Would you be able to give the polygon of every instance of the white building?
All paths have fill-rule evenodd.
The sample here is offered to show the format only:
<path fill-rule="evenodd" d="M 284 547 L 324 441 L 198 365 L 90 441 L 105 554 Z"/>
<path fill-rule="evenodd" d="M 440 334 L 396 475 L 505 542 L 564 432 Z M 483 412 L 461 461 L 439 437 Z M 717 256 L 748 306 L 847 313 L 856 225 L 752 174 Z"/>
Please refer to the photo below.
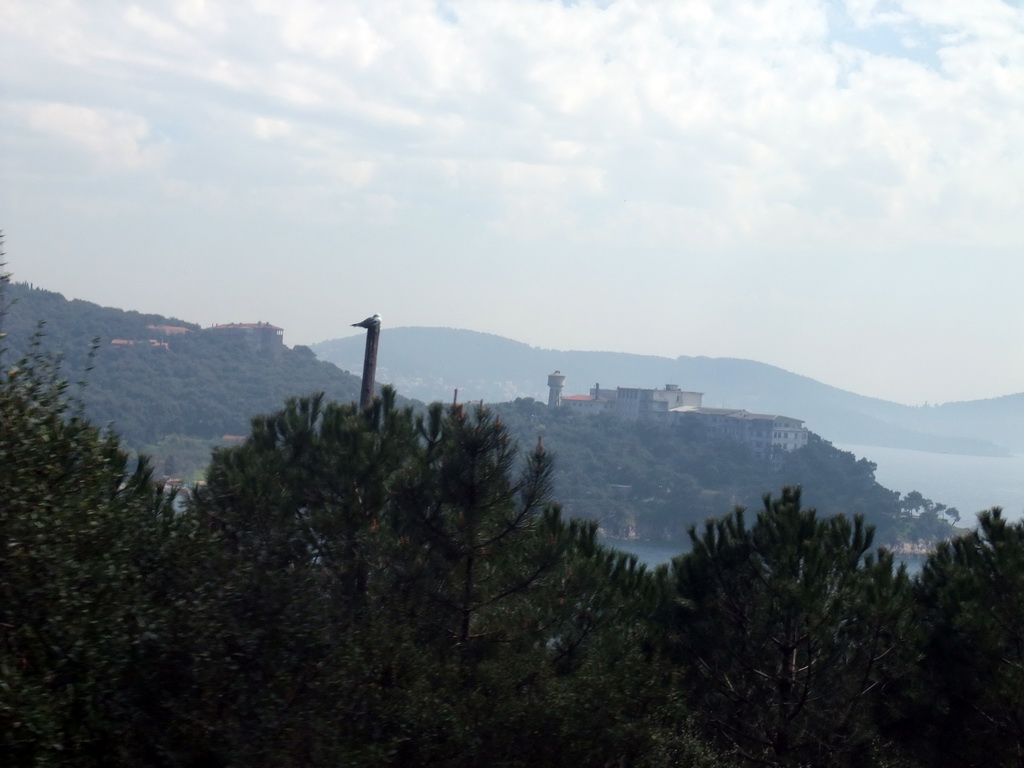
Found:
<path fill-rule="evenodd" d="M 730 438 L 748 445 L 757 455 L 768 458 L 780 452 L 790 452 L 807 445 L 810 431 L 803 427 L 803 421 L 780 415 L 751 413 L 741 409 L 682 407 L 673 411 L 677 418 L 692 420 L 701 425 L 709 435 Z"/>
<path fill-rule="evenodd" d="M 614 400 L 607 397 L 591 394 L 589 395 L 573 395 L 560 397 L 560 406 L 574 412 L 595 413 L 613 411 L 615 406 Z"/>
<path fill-rule="evenodd" d="M 559 396 L 556 401 L 559 406 L 580 413 L 595 413 L 608 412 L 630 420 L 651 419 L 667 422 L 679 422 L 686 420 L 701 426 L 709 436 L 731 439 L 748 445 L 756 455 L 769 459 L 783 452 L 790 452 L 807 445 L 810 433 L 800 420 L 780 415 L 752 413 L 741 409 L 707 408 L 702 407 L 703 393 L 681 390 L 677 385 L 669 384 L 663 389 L 653 389 L 618 387 L 614 390 L 601 388 L 598 384 L 586 395 Z M 565 377 L 556 371 L 559 389 Z"/>
<path fill-rule="evenodd" d="M 616 413 L 623 418 L 634 420 L 645 418 L 667 418 L 673 409 L 683 407 L 701 407 L 703 393 L 680 390 L 677 385 L 669 384 L 663 389 L 617 388 L 616 392 L 615 407 Z"/>

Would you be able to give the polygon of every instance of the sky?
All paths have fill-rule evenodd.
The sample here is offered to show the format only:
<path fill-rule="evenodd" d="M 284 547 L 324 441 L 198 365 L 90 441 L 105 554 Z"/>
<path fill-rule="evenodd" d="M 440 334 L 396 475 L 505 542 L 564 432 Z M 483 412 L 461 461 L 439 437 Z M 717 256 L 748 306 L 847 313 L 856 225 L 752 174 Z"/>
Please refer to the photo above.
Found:
<path fill-rule="evenodd" d="M 12 278 L 104 305 L 163 314 L 203 324 L 266 321 L 285 328 L 285 344 L 307 344 L 354 333 L 349 325 L 377 311 L 387 326 L 448 326 L 498 334 L 539 347 L 746 358 L 768 363 L 853 392 L 914 405 L 991 397 L 1024 391 L 1024 5 L 1018 0 L 434 0 L 224 0 L 218 1 L 0 0 L 0 222 Z"/>

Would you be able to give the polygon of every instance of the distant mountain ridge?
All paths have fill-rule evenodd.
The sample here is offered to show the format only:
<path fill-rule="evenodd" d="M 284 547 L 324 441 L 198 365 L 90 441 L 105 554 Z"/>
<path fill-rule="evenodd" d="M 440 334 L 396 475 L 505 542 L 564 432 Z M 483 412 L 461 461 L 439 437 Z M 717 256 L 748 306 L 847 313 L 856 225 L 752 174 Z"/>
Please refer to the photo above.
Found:
<path fill-rule="evenodd" d="M 1024 452 L 1024 393 L 984 400 L 914 407 L 859 395 L 768 364 L 743 359 L 682 356 L 676 359 L 618 352 L 568 351 L 538 348 L 499 336 L 462 329 L 402 327 L 382 331 L 377 374 L 378 382 L 393 384 L 403 395 L 426 401 L 451 400 L 457 387 L 459 400 L 509 401 L 521 396 L 547 401 L 546 375 L 558 369 L 567 377 L 564 394 L 586 394 L 592 386 L 664 387 L 668 383 L 704 393 L 704 405 L 787 415 L 804 420 L 808 428 L 832 442 L 976 455 L 1005 455 L 1010 452 Z M 351 371 L 361 371 L 364 342 L 362 335 L 310 344 L 318 357 Z"/>

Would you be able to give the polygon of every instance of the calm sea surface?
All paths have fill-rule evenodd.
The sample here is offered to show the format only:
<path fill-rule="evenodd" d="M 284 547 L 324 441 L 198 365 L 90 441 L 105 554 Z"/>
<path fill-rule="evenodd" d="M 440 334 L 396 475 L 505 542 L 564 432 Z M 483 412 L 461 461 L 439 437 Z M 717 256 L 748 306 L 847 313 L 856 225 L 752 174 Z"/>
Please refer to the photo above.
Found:
<path fill-rule="evenodd" d="M 643 543 L 639 542 L 615 540 L 605 540 L 606 544 L 614 548 L 637 555 L 640 562 L 651 568 L 658 565 L 669 563 L 672 558 L 682 553 L 681 547 L 675 546 Z M 912 575 L 920 572 L 926 557 L 922 556 L 905 556 L 899 560 L 905 564 Z"/>
<path fill-rule="evenodd" d="M 1019 520 L 1024 514 L 1024 454 L 1005 457 L 984 457 L 942 454 L 900 449 L 837 443 L 836 447 L 876 463 L 876 479 L 881 485 L 904 494 L 915 489 L 932 500 L 958 509 L 961 513 L 960 525 L 967 528 L 974 525 L 976 512 L 996 506 L 1002 507 L 1007 520 Z M 641 561 L 651 566 L 668 562 L 682 551 L 684 547 L 609 540 L 610 545 L 638 555 Z M 909 557 L 907 563 L 912 572 L 920 569 L 920 563 Z"/>
<path fill-rule="evenodd" d="M 1005 517 L 1010 520 L 1020 519 L 1024 510 L 1024 454 L 1007 457 L 986 457 L 940 454 L 909 450 L 856 445 L 836 444 L 837 448 L 852 452 L 859 458 L 865 458 L 877 464 L 876 479 L 883 486 L 904 493 L 917 490 L 927 498 L 957 508 L 962 514 L 960 526 L 972 526 L 977 512 L 996 506 L 1002 507 Z"/>

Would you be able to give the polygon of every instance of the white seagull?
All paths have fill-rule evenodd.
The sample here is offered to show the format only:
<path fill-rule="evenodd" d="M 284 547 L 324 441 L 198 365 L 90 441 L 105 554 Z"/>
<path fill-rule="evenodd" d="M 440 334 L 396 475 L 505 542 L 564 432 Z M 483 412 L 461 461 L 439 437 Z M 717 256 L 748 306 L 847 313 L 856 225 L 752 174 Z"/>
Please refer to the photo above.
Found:
<path fill-rule="evenodd" d="M 360 322 L 351 324 L 354 327 L 361 327 L 367 329 L 380 326 L 381 322 L 381 314 L 375 314 Z"/>

